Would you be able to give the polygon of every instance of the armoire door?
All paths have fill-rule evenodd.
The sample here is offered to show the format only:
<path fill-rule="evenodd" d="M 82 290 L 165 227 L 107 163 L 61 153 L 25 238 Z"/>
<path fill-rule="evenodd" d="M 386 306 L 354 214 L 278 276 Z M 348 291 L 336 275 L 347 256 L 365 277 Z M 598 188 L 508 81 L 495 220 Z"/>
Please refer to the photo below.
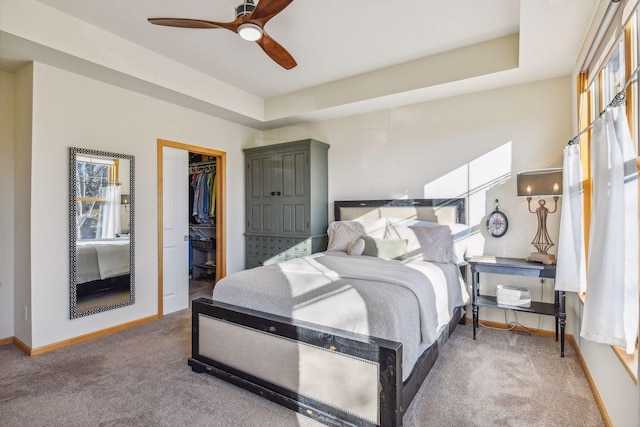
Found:
<path fill-rule="evenodd" d="M 280 221 L 279 228 L 282 233 L 291 234 L 303 234 L 307 232 L 309 219 L 309 214 L 307 211 L 309 203 L 308 196 L 309 192 L 308 171 L 308 150 L 302 150 L 300 151 L 286 152 L 282 154 L 281 161 L 282 169 L 280 208 Z"/>
<path fill-rule="evenodd" d="M 279 208 L 279 200 L 281 196 L 281 184 L 282 177 L 280 157 L 269 154 L 264 154 L 249 157 L 247 161 L 247 232 L 260 233 L 278 233 L 277 215 Z"/>

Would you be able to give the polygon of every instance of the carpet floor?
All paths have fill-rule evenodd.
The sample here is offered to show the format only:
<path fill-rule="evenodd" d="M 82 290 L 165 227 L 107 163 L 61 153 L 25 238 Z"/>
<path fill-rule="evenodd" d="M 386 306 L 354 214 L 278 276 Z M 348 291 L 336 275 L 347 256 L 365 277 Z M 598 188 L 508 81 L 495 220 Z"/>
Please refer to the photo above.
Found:
<path fill-rule="evenodd" d="M 28 357 L 13 345 L 0 346 L 0 426 L 217 426 L 296 427 L 319 426 L 317 422 L 209 375 L 193 373 L 187 363 L 190 352 L 190 308 L 165 316 L 157 321 L 35 357 Z M 559 344 L 552 339 L 480 328 L 478 340 L 472 340 L 471 325 L 458 326 L 404 417 L 404 426 L 604 426 L 603 420 L 572 346 L 568 343 L 565 359 L 559 358 Z M 192 290 L 192 297 L 210 295 L 210 285 L 199 282 Z"/>

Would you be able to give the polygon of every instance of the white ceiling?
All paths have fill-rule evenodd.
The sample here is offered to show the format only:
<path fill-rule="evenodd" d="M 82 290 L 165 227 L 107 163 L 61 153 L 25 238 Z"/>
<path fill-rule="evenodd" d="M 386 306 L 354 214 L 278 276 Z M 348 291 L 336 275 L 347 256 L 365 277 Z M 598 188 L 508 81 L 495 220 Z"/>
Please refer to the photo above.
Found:
<path fill-rule="evenodd" d="M 519 32 L 519 1 L 508 0 L 295 0 L 265 26 L 265 30 L 297 59 L 298 66 L 288 71 L 275 64 L 256 43 L 245 41 L 233 32 L 222 29 L 187 29 L 155 26 L 148 23 L 146 18 L 159 17 L 191 18 L 227 22 L 235 19 L 235 9 L 243 0 L 38 0 L 43 3 L 226 82 L 264 98 L 275 96 L 468 45 Z"/>
<path fill-rule="evenodd" d="M 321 92 L 326 85 L 349 78 L 351 82 L 357 82 L 359 77 L 391 67 L 401 74 L 403 66 L 434 55 L 514 34 L 519 36 L 519 62 L 508 71 L 500 72 L 487 71 L 487 75 L 434 84 L 429 88 L 417 83 L 403 91 L 406 102 L 395 96 L 394 104 L 409 103 L 509 84 L 514 84 L 570 74 L 574 69 L 578 52 L 599 0 L 295 0 L 265 26 L 265 30 L 291 53 L 299 65 L 291 70 L 285 70 L 272 61 L 255 43 L 244 41 L 234 33 L 223 29 L 187 29 L 156 26 L 148 23 L 146 18 L 159 17 L 189 18 L 231 22 L 235 18 L 234 9 L 243 0 L 36 0 L 48 6 L 248 93 L 267 101 L 312 88 Z M 0 64 L 6 69 L 21 60 L 33 60 L 24 49 L 4 49 L 0 38 Z M 359 111 L 366 110 L 367 99 L 373 105 L 380 104 L 380 97 L 363 93 L 358 98 Z M 296 120 L 294 112 L 279 115 L 281 126 Z M 348 114 L 356 110 L 340 108 L 344 103 L 335 101 L 333 110 Z M 313 108 L 303 111 L 310 120 Z M 26 0 L 1 0 L 0 5 L 15 1 Z M 429 74 L 428 66 L 423 72 Z"/>

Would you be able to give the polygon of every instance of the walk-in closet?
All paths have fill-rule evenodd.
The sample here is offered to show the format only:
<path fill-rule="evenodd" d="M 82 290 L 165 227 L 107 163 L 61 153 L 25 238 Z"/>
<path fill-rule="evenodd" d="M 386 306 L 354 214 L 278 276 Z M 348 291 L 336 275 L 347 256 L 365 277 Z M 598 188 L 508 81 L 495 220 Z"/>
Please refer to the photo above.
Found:
<path fill-rule="evenodd" d="M 216 272 L 216 182 L 217 178 L 216 169 L 216 157 L 190 152 L 189 159 L 189 276 L 192 281 L 200 281 L 215 282 Z"/>

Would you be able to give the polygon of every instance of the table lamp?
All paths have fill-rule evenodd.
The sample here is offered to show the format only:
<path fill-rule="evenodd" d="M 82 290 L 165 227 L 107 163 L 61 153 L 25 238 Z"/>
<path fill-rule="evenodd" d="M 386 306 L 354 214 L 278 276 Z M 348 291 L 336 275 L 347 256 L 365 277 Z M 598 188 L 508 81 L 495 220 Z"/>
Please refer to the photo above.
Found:
<path fill-rule="evenodd" d="M 556 256 L 547 252 L 551 247 L 555 246 L 550 237 L 547 231 L 546 223 L 548 214 L 556 213 L 558 199 L 562 193 L 562 168 L 553 168 L 549 169 L 545 169 L 526 171 L 517 174 L 517 189 L 518 197 L 527 197 L 529 212 L 537 214 L 538 227 L 536 235 L 531 243 L 538 251 L 532 254 L 526 259 L 529 261 L 540 262 L 544 264 L 556 264 Z M 555 205 L 553 211 L 548 210 L 544 197 L 553 197 Z M 539 197 L 539 205 L 535 211 L 531 210 L 531 201 L 532 197 Z"/>

